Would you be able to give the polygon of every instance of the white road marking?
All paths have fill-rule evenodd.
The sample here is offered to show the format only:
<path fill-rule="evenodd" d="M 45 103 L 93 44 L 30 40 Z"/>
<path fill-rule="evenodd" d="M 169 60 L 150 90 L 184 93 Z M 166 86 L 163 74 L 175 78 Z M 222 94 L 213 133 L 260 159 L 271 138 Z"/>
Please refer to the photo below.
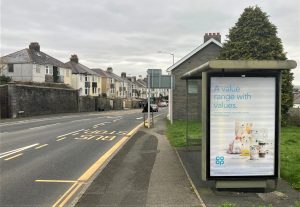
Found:
<path fill-rule="evenodd" d="M 20 148 L 13 150 L 1 153 L 0 156 L 0 158 L 6 157 L 13 154 L 20 152 L 25 150 L 36 146 L 40 144 L 38 143 L 36 143 L 34 144 Z"/>
<path fill-rule="evenodd" d="M 23 153 L 22 153 L 15 155 L 11 157 L 4 159 L 6 161 L 10 160 L 23 155 Z"/>
<path fill-rule="evenodd" d="M 34 149 L 38 149 L 48 146 L 48 144 L 45 144 L 43 145 L 38 146 Z"/>
<path fill-rule="evenodd" d="M 124 116 L 106 116 L 106 118 L 122 118 Z"/>
<path fill-rule="evenodd" d="M 56 124 L 52 124 L 40 126 L 31 128 L 28 128 L 28 130 L 36 129 L 45 128 L 50 126 L 54 126 L 59 124 L 61 123 L 54 123 Z"/>
<path fill-rule="evenodd" d="M 82 129 L 80 130 L 74 131 L 69 133 L 58 136 L 57 137 L 57 138 L 64 137 L 64 136 L 72 134 L 85 130 L 86 129 Z"/>
<path fill-rule="evenodd" d="M 41 121 L 47 121 L 61 119 L 66 118 L 70 118 L 79 117 L 77 116 L 61 116 L 63 117 L 48 118 L 36 119 L 32 119 L 20 121 L 14 122 L 16 121 L 12 122 L 9 122 L 1 124 L 0 123 L 0 127 L 5 126 L 17 125 L 27 123 L 33 123 Z"/>
<path fill-rule="evenodd" d="M 60 141 L 66 139 L 66 137 L 62 137 L 62 138 L 56 140 L 56 141 Z"/>
<path fill-rule="evenodd" d="M 90 118 L 88 119 L 82 119 L 71 121 L 72 123 L 75 122 L 79 122 L 83 121 L 92 120 Z"/>
<path fill-rule="evenodd" d="M 140 118 L 135 118 L 138 120 L 143 119 L 143 117 L 138 117 Z"/>

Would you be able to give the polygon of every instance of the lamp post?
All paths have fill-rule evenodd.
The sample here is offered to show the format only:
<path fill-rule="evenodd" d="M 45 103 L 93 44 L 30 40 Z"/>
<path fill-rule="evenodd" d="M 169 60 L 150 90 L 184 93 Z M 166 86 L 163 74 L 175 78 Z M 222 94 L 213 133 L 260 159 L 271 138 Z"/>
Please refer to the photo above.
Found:
<path fill-rule="evenodd" d="M 171 55 L 172 57 L 172 65 L 174 65 L 174 57 L 175 57 L 174 53 L 171 53 L 163 51 L 158 51 L 158 53 L 167 54 Z"/>
<path fill-rule="evenodd" d="M 169 118 L 172 125 L 173 123 L 173 112 L 172 114 L 173 110 L 173 74 L 172 76 L 171 72 L 169 72 L 169 75 L 171 75 L 171 89 L 169 91 L 169 101 L 168 99 L 169 103 L 168 102 L 169 109 Z M 168 54 L 172 56 L 172 66 L 173 66 L 175 62 L 174 59 L 174 55 L 175 57 L 174 53 L 171 53 L 162 51 L 158 51 L 158 53 Z"/>

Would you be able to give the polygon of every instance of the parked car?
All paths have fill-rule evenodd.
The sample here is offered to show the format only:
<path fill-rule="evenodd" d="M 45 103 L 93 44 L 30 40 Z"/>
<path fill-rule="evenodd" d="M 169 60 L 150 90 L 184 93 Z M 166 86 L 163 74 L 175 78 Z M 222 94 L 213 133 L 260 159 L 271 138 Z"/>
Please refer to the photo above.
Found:
<path fill-rule="evenodd" d="M 159 105 L 161 107 L 167 107 L 168 106 L 167 102 L 162 101 L 164 102 L 159 102 L 158 106 Z"/>
<path fill-rule="evenodd" d="M 152 108 L 154 112 L 158 112 L 158 105 L 156 104 L 150 104 L 150 105 Z"/>

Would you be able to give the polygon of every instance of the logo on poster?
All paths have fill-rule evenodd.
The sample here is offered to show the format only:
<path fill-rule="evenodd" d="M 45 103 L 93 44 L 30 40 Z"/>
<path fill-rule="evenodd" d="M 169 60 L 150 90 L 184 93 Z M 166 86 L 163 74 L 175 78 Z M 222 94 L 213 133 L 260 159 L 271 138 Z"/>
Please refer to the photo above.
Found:
<path fill-rule="evenodd" d="M 225 160 L 224 156 L 217 156 L 215 161 L 216 165 L 222 166 L 223 164 L 224 166 Z"/>

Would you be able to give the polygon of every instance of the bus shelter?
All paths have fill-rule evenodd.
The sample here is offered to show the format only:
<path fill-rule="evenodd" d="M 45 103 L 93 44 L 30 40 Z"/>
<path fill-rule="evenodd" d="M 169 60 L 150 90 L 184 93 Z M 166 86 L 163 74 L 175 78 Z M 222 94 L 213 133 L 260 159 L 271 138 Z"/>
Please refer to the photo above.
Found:
<path fill-rule="evenodd" d="M 281 119 L 280 115 L 281 95 L 281 71 L 296 68 L 297 64 L 292 60 L 281 61 L 265 60 L 212 60 L 184 74 L 181 78 L 186 80 L 195 79 L 202 79 L 202 144 L 201 148 L 202 152 L 202 179 L 215 181 L 215 188 L 266 188 L 272 186 L 276 188 L 277 181 L 280 175 L 280 133 Z"/>

